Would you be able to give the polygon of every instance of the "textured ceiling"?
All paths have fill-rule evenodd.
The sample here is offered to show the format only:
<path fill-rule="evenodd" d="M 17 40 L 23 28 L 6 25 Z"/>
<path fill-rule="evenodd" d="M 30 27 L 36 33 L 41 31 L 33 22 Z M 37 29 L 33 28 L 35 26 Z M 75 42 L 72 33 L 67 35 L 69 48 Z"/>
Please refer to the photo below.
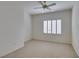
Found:
<path fill-rule="evenodd" d="M 61 10 L 72 8 L 75 2 L 73 1 L 47 1 L 47 4 L 56 3 L 56 5 L 51 7 L 49 7 L 53 10 L 49 10 L 37 9 L 33 9 L 36 7 L 40 7 L 41 6 L 39 2 L 38 4 L 38 1 L 26 1 L 25 3 L 24 1 L 25 10 L 27 10 L 27 12 L 31 14 L 35 14 L 45 12 L 52 12 L 56 11 Z"/>

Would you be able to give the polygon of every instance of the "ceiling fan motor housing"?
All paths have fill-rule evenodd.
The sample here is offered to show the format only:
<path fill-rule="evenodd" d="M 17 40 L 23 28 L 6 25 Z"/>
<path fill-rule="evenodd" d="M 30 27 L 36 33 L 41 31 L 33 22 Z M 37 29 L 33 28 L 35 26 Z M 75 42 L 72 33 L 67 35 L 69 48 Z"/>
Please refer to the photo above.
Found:
<path fill-rule="evenodd" d="M 48 7 L 47 5 L 44 5 L 42 6 L 44 9 Z"/>

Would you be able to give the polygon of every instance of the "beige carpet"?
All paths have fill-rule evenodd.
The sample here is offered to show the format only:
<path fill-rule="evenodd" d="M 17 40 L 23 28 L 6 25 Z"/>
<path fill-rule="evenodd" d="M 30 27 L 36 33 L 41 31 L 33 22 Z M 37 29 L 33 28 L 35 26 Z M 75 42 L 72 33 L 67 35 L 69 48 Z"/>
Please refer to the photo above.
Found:
<path fill-rule="evenodd" d="M 3 56 L 6 58 L 29 58 L 27 57 L 33 58 L 37 58 L 35 57 L 40 58 L 56 58 L 65 57 L 63 58 L 67 57 L 66 58 L 78 57 L 75 52 L 71 45 L 58 43 L 54 43 L 42 41 L 34 40 L 30 40 L 32 41 L 26 42 L 24 47 L 14 52 L 9 54 L 10 55 Z"/>

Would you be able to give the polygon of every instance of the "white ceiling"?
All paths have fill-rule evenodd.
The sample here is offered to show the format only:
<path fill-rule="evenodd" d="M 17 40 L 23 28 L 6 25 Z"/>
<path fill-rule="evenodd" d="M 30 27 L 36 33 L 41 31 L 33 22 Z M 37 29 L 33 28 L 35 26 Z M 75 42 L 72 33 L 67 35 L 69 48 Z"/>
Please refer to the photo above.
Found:
<path fill-rule="evenodd" d="M 45 12 L 52 12 L 62 10 L 72 8 L 75 2 L 73 1 L 47 1 L 47 4 L 56 3 L 56 5 L 49 8 L 53 9 L 51 10 L 45 10 L 45 11 L 42 9 L 33 9 L 36 7 L 40 7 L 41 6 L 40 3 L 39 3 L 36 1 L 26 1 L 28 2 L 24 2 L 25 6 L 25 10 L 27 10 L 27 12 L 31 14 L 35 14 Z"/>

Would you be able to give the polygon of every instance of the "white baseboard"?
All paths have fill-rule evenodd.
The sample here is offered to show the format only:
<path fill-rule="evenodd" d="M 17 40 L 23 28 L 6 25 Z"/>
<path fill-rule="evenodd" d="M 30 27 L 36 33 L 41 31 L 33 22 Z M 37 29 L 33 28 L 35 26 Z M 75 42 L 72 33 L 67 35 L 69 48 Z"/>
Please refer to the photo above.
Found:
<path fill-rule="evenodd" d="M 11 48 L 10 50 L 6 51 L 6 54 L 5 52 L 2 54 L 0 56 L 2 58 L 7 55 L 19 49 L 24 47 L 24 44 L 16 46 L 16 48 Z"/>
<path fill-rule="evenodd" d="M 23 41 L 26 42 L 31 40 L 33 39 L 29 39 L 27 40 Z"/>
<path fill-rule="evenodd" d="M 72 45 L 74 50 L 78 56 L 79 58 L 79 53 L 76 47 L 74 45 L 73 47 L 73 43 Z"/>
<path fill-rule="evenodd" d="M 46 41 L 54 43 L 52 42 L 57 43 L 69 44 L 73 44 L 71 43 L 61 42 L 55 41 L 51 40 L 53 41 L 49 40 L 44 40 L 38 39 L 34 39 L 32 40 L 37 40 Z"/>

